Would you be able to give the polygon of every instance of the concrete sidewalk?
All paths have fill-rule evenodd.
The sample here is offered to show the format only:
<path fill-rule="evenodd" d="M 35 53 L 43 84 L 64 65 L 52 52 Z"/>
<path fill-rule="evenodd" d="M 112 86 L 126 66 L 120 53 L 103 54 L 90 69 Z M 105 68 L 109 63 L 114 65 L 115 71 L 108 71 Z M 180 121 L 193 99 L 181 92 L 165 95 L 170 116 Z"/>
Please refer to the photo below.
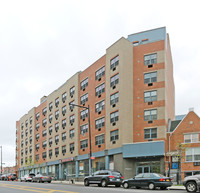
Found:
<path fill-rule="evenodd" d="M 58 184 L 62 184 L 77 185 L 82 185 L 83 187 L 84 183 L 84 182 L 73 181 L 75 182 L 73 183 L 70 181 L 52 181 L 52 183 Z M 182 185 L 174 185 L 170 187 L 167 188 L 170 190 L 185 190 L 185 187 Z"/>

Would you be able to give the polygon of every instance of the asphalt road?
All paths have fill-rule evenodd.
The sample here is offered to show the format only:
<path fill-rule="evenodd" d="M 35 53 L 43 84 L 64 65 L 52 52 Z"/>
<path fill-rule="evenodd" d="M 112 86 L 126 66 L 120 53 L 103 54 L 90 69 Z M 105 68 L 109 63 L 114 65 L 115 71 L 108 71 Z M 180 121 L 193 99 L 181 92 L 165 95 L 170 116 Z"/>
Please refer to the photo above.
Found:
<path fill-rule="evenodd" d="M 150 192 L 155 193 L 153 192 L 160 193 L 167 193 L 165 192 L 174 193 L 186 193 L 186 190 L 162 190 L 156 189 L 158 190 L 151 191 L 147 189 L 127 189 L 112 187 L 112 186 L 104 188 L 96 186 L 91 186 L 87 187 L 80 185 L 57 184 L 41 183 L 21 182 L 4 181 L 0 181 L 0 193 L 50 193 L 100 193 L 106 193 L 104 192 L 111 193 L 126 193 L 130 192 L 135 193 L 148 193 Z"/>

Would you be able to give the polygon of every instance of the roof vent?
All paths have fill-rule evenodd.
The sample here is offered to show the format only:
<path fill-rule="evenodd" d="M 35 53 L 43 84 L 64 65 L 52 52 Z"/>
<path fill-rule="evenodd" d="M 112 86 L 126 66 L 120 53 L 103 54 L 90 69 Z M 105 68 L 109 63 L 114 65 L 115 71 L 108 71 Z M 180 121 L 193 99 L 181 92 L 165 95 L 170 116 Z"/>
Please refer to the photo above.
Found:
<path fill-rule="evenodd" d="M 189 108 L 189 112 L 194 112 L 194 108 Z"/>

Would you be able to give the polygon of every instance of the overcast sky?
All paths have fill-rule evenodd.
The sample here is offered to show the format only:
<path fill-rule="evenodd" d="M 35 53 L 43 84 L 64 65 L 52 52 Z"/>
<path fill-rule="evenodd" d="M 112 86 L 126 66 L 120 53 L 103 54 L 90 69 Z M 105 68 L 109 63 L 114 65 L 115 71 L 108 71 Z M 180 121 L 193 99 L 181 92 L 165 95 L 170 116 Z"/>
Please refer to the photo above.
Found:
<path fill-rule="evenodd" d="M 130 34 L 142 31 L 165 26 L 170 36 L 171 45 L 174 67 L 175 93 L 176 99 L 176 114 L 187 114 L 189 107 L 194 107 L 196 113 L 200 116 L 200 29 L 199 20 L 200 16 L 199 5 L 199 0 L 193 0 L 189 1 L 181 0 L 174 1 L 150 0 L 101 0 L 97 1 L 93 0 L 63 0 L 65 1 L 57 0 L 53 1 L 49 0 L 12 0 L 0 0 L 0 100 L 0 143 L 3 147 L 3 162 L 7 166 L 15 165 L 15 140 L 16 122 L 33 107 L 38 105 L 42 96 L 47 95 L 57 88 L 78 71 L 85 69 L 99 58 L 104 55 L 108 47 L 123 36 L 126 38 Z"/>

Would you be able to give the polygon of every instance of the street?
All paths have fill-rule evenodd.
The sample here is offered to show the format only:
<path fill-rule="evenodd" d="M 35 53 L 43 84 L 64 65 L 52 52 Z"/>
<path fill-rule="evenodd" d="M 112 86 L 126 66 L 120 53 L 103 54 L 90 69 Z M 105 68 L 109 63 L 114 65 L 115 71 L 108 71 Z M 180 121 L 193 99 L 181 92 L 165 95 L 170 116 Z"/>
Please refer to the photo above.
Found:
<path fill-rule="evenodd" d="M 84 187 L 86 186 L 80 185 L 58 184 L 56 184 L 50 183 L 52 184 L 44 183 L 40 183 L 22 182 L 2 181 L 0 181 L 0 193 L 28 193 L 32 192 L 39 193 L 86 193 L 90 192 L 99 193 L 105 193 L 103 192 L 114 193 L 114 192 L 121 193 L 131 192 L 138 193 L 147 193 L 151 190 L 145 189 L 129 189 L 117 188 L 112 186 L 104 188 L 99 187 L 94 185 L 95 186 Z M 186 193 L 186 190 L 162 190 L 156 189 L 158 190 L 153 190 L 159 193 L 163 192 L 178 193 Z"/>

